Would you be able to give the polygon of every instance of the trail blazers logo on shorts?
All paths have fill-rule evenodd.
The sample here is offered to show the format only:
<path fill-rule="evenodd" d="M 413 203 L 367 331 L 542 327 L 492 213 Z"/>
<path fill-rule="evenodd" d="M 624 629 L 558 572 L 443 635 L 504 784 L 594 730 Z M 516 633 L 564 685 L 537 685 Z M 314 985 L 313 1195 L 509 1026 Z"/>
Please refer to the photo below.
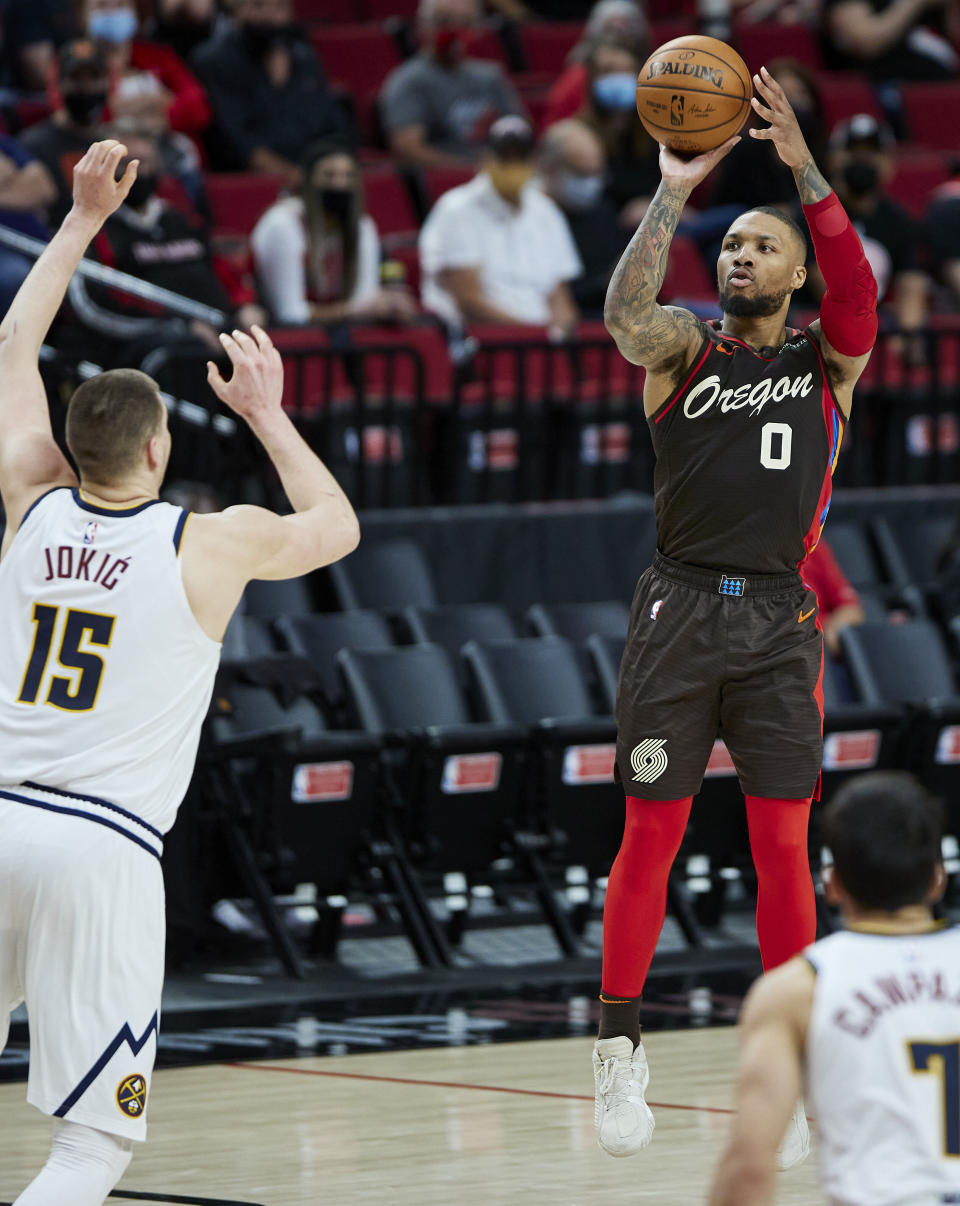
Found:
<path fill-rule="evenodd" d="M 141 1074 L 133 1074 L 124 1078 L 118 1086 L 116 1094 L 117 1104 L 122 1113 L 131 1118 L 139 1118 L 145 1110 L 146 1094 L 146 1080 Z"/>
<path fill-rule="evenodd" d="M 652 738 L 640 742 L 633 750 L 630 757 L 631 766 L 634 772 L 633 777 L 633 782 L 650 783 L 657 779 L 666 771 L 668 764 L 668 757 L 664 748 L 668 740 Z"/>

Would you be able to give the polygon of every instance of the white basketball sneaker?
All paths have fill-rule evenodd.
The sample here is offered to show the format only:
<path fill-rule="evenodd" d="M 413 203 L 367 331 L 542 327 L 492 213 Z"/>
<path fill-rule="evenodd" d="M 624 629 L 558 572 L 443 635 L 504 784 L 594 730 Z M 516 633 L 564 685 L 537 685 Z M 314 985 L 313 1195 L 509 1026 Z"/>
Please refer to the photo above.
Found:
<path fill-rule="evenodd" d="M 595 1080 L 595 1127 L 598 1143 L 608 1153 L 617 1157 L 629 1156 L 645 1148 L 651 1141 L 655 1125 L 653 1116 L 643 1097 L 649 1080 L 649 1072 L 642 1043 L 634 1049 L 629 1037 L 619 1036 L 595 1042 L 593 1053 L 593 1064 Z"/>
<path fill-rule="evenodd" d="M 810 1135 L 803 1102 L 799 1101 L 777 1152 L 777 1167 L 779 1171 L 786 1171 L 802 1163 L 810 1153 Z"/>

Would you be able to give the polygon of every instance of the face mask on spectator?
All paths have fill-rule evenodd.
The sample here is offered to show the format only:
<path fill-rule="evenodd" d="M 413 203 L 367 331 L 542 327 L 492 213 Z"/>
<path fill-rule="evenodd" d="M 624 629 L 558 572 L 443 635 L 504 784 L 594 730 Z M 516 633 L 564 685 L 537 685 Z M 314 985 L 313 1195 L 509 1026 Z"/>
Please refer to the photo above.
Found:
<path fill-rule="evenodd" d="M 345 218 L 350 208 L 353 196 L 353 191 L 349 189 L 335 188 L 329 187 L 320 189 L 319 194 L 320 205 L 326 213 L 341 220 Z"/>
<path fill-rule="evenodd" d="M 593 84 L 593 98 L 599 107 L 605 109 L 623 111 L 632 109 L 636 104 L 636 78 L 630 72 L 620 72 L 598 77 Z"/>
<path fill-rule="evenodd" d="M 600 174 L 586 175 L 569 172 L 563 174 L 559 180 L 559 193 L 561 201 L 566 208 L 573 211 L 582 211 L 592 208 L 601 198 L 604 186 L 604 177 Z"/>
<path fill-rule="evenodd" d="M 105 91 L 79 91 L 62 93 L 64 105 L 71 119 L 77 124 L 82 126 L 95 124 L 101 117 L 108 96 Z"/>
<path fill-rule="evenodd" d="M 847 189 L 853 196 L 864 196 L 876 190 L 879 180 L 879 171 L 876 165 L 872 163 L 859 161 L 853 161 L 846 164 L 843 170 L 844 181 Z"/>
<path fill-rule="evenodd" d="M 136 14 L 132 9 L 125 8 L 91 13 L 87 23 L 87 33 L 93 39 L 113 44 L 121 44 L 132 39 L 137 29 L 138 22 Z"/>
<path fill-rule="evenodd" d="M 497 192 L 503 197 L 513 200 L 517 199 L 525 186 L 533 175 L 533 167 L 528 163 L 510 163 L 492 162 L 487 167 L 488 174 Z"/>
<path fill-rule="evenodd" d="M 294 36 L 293 27 L 289 25 L 279 25 L 267 23 L 252 22 L 242 25 L 242 35 L 249 53 L 255 57 L 263 57 L 278 45 L 287 44 L 292 41 Z"/>
<path fill-rule="evenodd" d="M 445 27 L 434 32 L 433 39 L 433 50 L 436 57 L 441 63 L 452 65 L 461 61 L 465 55 L 466 45 L 470 35 L 469 29 L 465 27 Z"/>
<path fill-rule="evenodd" d="M 154 195 L 157 187 L 157 175 L 140 171 L 129 190 L 126 201 L 131 207 L 140 208 L 147 204 Z"/>

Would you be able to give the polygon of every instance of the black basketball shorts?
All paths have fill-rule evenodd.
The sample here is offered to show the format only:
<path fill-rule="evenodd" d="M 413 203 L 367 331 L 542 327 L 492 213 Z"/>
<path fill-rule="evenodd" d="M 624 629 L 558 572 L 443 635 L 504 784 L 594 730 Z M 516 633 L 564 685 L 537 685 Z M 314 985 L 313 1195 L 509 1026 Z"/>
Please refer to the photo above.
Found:
<path fill-rule="evenodd" d="M 823 644 L 815 592 L 803 586 L 797 573 L 777 576 L 724 574 L 679 564 L 657 553 L 652 566 L 640 578 L 633 600 L 628 638 L 620 670 L 617 703 L 617 775 L 627 795 L 656 800 L 680 798 L 698 793 L 716 737 L 725 740 L 745 794 L 798 799 L 818 794 L 822 752 L 822 686 Z"/>

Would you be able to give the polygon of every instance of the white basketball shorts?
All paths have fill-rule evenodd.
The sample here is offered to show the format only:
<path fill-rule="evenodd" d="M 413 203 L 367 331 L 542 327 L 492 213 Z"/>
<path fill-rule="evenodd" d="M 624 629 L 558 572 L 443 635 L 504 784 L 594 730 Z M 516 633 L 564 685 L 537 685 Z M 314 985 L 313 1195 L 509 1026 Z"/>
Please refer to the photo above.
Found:
<path fill-rule="evenodd" d="M 0 786 L 0 1051 L 7 1040 L 11 1010 L 24 1000 L 29 1014 L 30 1058 L 27 1100 L 42 1112 L 134 1140 L 145 1139 L 147 1100 L 156 1047 L 164 963 L 165 926 L 160 834 L 115 804 L 32 785 Z"/>

